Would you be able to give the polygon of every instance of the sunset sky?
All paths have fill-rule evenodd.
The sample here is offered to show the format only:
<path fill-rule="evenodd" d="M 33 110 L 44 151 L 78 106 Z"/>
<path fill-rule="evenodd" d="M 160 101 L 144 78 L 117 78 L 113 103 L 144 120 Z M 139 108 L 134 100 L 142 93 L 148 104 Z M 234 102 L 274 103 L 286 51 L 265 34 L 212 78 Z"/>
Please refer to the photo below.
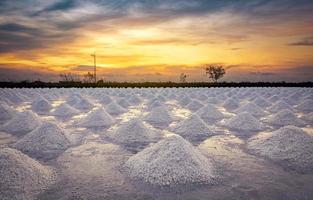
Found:
<path fill-rule="evenodd" d="M 59 79 L 59 73 L 65 73 L 84 74 L 92 71 L 93 59 L 90 55 L 96 51 L 99 78 L 112 81 L 178 81 L 180 73 L 184 73 L 188 75 L 187 81 L 199 81 L 208 80 L 203 69 L 206 64 L 223 65 L 226 69 L 227 74 L 223 80 L 230 81 L 304 81 L 313 80 L 313 0 L 307 0 L 126 0 L 0 0 L 0 81 L 34 80 L 55 81 Z"/>

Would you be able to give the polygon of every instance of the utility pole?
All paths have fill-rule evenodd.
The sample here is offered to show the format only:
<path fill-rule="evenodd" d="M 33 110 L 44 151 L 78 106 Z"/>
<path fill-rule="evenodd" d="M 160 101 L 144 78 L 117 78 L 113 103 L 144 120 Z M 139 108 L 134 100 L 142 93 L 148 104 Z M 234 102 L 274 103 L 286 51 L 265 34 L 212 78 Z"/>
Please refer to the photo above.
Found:
<path fill-rule="evenodd" d="M 93 52 L 95 53 L 90 55 L 94 58 L 94 82 L 97 83 L 96 72 L 96 52 Z"/>

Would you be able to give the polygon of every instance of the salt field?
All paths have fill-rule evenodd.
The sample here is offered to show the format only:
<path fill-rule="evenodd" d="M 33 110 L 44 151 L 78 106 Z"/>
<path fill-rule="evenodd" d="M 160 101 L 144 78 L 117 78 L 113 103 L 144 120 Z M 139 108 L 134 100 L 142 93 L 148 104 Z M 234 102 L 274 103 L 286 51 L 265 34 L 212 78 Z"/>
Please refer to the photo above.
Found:
<path fill-rule="evenodd" d="M 75 200 L 86 199 L 90 200 L 117 199 L 137 200 L 154 199 L 158 200 L 187 199 L 199 200 L 216 199 L 256 199 L 311 200 L 313 195 L 313 88 L 148 88 L 144 89 L 108 88 L 81 89 L 73 88 L 49 89 L 0 89 L 0 200 L 30 200 L 34 199 Z"/>

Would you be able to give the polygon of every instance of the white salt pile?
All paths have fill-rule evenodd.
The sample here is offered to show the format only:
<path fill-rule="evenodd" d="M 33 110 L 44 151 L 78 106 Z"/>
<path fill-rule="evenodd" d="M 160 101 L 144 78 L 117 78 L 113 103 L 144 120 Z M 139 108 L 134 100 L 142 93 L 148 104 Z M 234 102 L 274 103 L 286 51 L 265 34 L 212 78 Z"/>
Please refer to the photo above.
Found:
<path fill-rule="evenodd" d="M 120 99 L 119 99 L 116 101 L 117 103 L 118 104 L 126 109 L 130 106 L 130 104 L 126 99 L 122 98 Z"/>
<path fill-rule="evenodd" d="M 193 115 L 188 118 L 177 124 L 172 130 L 173 132 L 178 134 L 182 136 L 184 138 L 192 142 L 198 142 L 202 141 L 210 136 L 213 136 L 214 134 L 212 130 L 196 115 Z"/>
<path fill-rule="evenodd" d="M 309 99 L 302 102 L 302 103 L 297 106 L 296 105 L 296 109 L 302 112 L 306 113 L 313 112 L 313 100 Z"/>
<path fill-rule="evenodd" d="M 112 100 L 110 96 L 106 95 L 101 95 L 99 98 L 99 103 L 104 104 L 108 104 L 112 102 Z"/>
<path fill-rule="evenodd" d="M 69 117 L 79 114 L 80 111 L 79 111 L 76 109 L 70 106 L 66 103 L 62 103 L 62 104 L 58 106 L 52 111 L 52 115 L 60 117 Z"/>
<path fill-rule="evenodd" d="M 241 113 L 240 113 L 230 119 L 226 121 L 224 125 L 230 129 L 232 130 L 239 131 L 247 132 L 248 131 L 259 131 L 263 129 L 263 125 L 259 122 L 259 120 L 254 117 L 249 113 L 245 112 Z"/>
<path fill-rule="evenodd" d="M 173 117 L 172 116 L 169 112 L 165 107 L 166 106 L 161 106 L 154 109 L 145 117 L 145 121 L 146 121 L 152 125 L 156 127 L 160 127 L 160 128 L 168 126 L 168 125 L 174 121 Z"/>
<path fill-rule="evenodd" d="M 193 100 L 193 101 L 189 103 L 186 107 L 188 109 L 195 112 L 196 111 L 203 107 L 204 105 L 198 101 L 197 100 Z"/>
<path fill-rule="evenodd" d="M 34 158 L 38 158 L 46 160 L 54 158 L 67 149 L 70 145 L 69 139 L 68 141 L 63 130 L 55 124 L 46 122 L 43 122 L 40 126 L 31 132 L 27 134 L 16 143 L 15 146 L 17 149 L 30 156 Z"/>
<path fill-rule="evenodd" d="M 226 100 L 223 105 L 224 108 L 229 111 L 232 111 L 238 108 L 239 106 L 239 101 L 238 99 L 230 98 Z"/>
<path fill-rule="evenodd" d="M 247 112 L 251 114 L 253 116 L 257 118 L 259 118 L 265 116 L 266 114 L 261 108 L 254 103 L 253 102 L 249 102 L 251 103 L 248 103 L 244 105 L 237 110 L 237 113 Z"/>
<path fill-rule="evenodd" d="M 280 111 L 284 109 L 293 110 L 293 108 L 288 104 L 284 101 L 280 100 L 282 101 L 277 101 L 275 104 L 268 108 L 268 112 L 269 111 L 273 113 L 279 112 Z"/>
<path fill-rule="evenodd" d="M 132 95 L 131 97 L 127 99 L 128 102 L 133 105 L 137 105 L 141 103 L 141 99 L 136 96 Z"/>
<path fill-rule="evenodd" d="M 32 105 L 31 107 L 33 111 L 39 114 L 47 114 L 52 108 L 52 106 L 48 100 L 42 97 L 41 97 L 37 99 L 33 102 L 32 101 Z"/>
<path fill-rule="evenodd" d="M 306 124 L 303 120 L 299 119 L 293 112 L 287 109 L 284 109 L 273 115 L 272 115 L 266 119 L 264 121 L 272 125 L 279 126 L 285 126 L 289 125 L 300 126 L 305 126 Z"/>
<path fill-rule="evenodd" d="M 297 171 L 304 173 L 313 173 L 313 138 L 305 132 L 299 128 L 294 126 L 285 126 L 276 131 L 269 133 L 263 133 L 253 137 L 254 138 L 249 139 L 247 147 L 255 153 L 262 156 L 267 157 L 285 167 L 288 167 Z"/>
<path fill-rule="evenodd" d="M 89 112 L 87 116 L 81 119 L 77 122 L 77 125 L 88 128 L 96 128 L 94 127 L 103 128 L 107 128 L 114 124 L 115 122 L 115 121 L 110 114 L 108 114 L 105 110 L 101 108 L 98 108 Z"/>
<path fill-rule="evenodd" d="M 8 133 L 10 133 L 18 135 L 23 135 L 29 132 L 30 132 L 36 128 L 41 124 L 41 122 L 37 115 L 35 114 L 31 111 L 25 111 L 23 112 L 17 113 L 12 119 L 3 125 L 0 129 Z"/>
<path fill-rule="evenodd" d="M 264 108 L 268 107 L 272 105 L 270 102 L 263 98 L 259 96 L 260 97 L 255 98 L 254 103 L 259 106 L 259 107 Z"/>
<path fill-rule="evenodd" d="M 164 103 L 159 101 L 160 100 L 154 99 L 150 101 L 147 103 L 148 110 L 151 110 L 158 107 L 163 106 L 164 106 Z"/>
<path fill-rule="evenodd" d="M 200 109 L 197 113 L 201 118 L 204 122 L 209 123 L 218 121 L 224 118 L 223 112 L 222 114 L 214 105 L 212 105 L 209 104 L 203 108 Z"/>
<path fill-rule="evenodd" d="M 35 196 L 46 189 L 55 182 L 56 176 L 52 169 L 48 167 L 42 165 L 35 160 L 14 149 L 8 148 L 2 148 L 0 151 L 0 200 L 31 200 L 35 199 Z"/>
<path fill-rule="evenodd" d="M 0 103 L 0 121 L 2 122 L 12 119 L 15 113 L 15 112 L 10 106 L 5 103 Z"/>
<path fill-rule="evenodd" d="M 94 107 L 93 103 L 91 103 L 87 98 L 80 96 L 82 95 L 75 94 L 74 95 L 69 97 L 67 101 L 68 104 L 73 107 L 79 110 L 89 110 Z"/>
<path fill-rule="evenodd" d="M 191 102 L 191 99 L 187 96 L 184 97 L 179 99 L 178 100 L 180 105 L 184 107 L 185 106 Z"/>
<path fill-rule="evenodd" d="M 216 175 L 213 164 L 188 142 L 178 135 L 173 135 L 166 138 L 150 147 L 147 148 L 133 156 L 126 162 L 125 167 L 127 173 L 131 179 L 158 186 L 168 186 L 173 187 L 177 185 L 190 184 L 212 184 L 216 183 Z"/>
<path fill-rule="evenodd" d="M 308 123 L 308 125 L 313 126 L 313 112 L 310 113 L 302 116 L 301 119 Z"/>
<path fill-rule="evenodd" d="M 160 137 L 161 136 L 143 124 L 141 120 L 137 119 L 133 119 L 124 123 L 110 134 L 109 137 L 115 142 L 125 147 L 129 147 L 138 148 L 146 145 L 152 142 L 153 142 L 157 141 Z"/>
<path fill-rule="evenodd" d="M 114 101 L 112 102 L 108 105 L 107 105 L 105 109 L 107 113 L 111 114 L 112 115 L 119 115 L 124 113 L 128 111 L 127 110 L 119 105 Z"/>

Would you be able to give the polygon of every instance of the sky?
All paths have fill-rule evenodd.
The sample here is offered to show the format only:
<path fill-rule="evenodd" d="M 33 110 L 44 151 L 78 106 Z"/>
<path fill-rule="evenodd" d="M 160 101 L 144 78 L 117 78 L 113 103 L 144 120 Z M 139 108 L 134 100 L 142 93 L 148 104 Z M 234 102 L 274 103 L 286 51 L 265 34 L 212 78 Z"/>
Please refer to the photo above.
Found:
<path fill-rule="evenodd" d="M 71 73 L 77 75 L 83 75 L 93 70 L 93 58 L 90 54 L 97 53 L 98 78 L 107 81 L 179 81 L 180 73 L 185 73 L 188 81 L 210 81 L 205 74 L 205 66 L 212 65 L 222 65 L 226 70 L 226 74 L 222 81 L 285 81 L 296 82 L 313 80 L 313 0 L 170 0 L 0 0 L 0 81 L 40 80 L 45 81 L 58 81 L 60 74 Z"/>

